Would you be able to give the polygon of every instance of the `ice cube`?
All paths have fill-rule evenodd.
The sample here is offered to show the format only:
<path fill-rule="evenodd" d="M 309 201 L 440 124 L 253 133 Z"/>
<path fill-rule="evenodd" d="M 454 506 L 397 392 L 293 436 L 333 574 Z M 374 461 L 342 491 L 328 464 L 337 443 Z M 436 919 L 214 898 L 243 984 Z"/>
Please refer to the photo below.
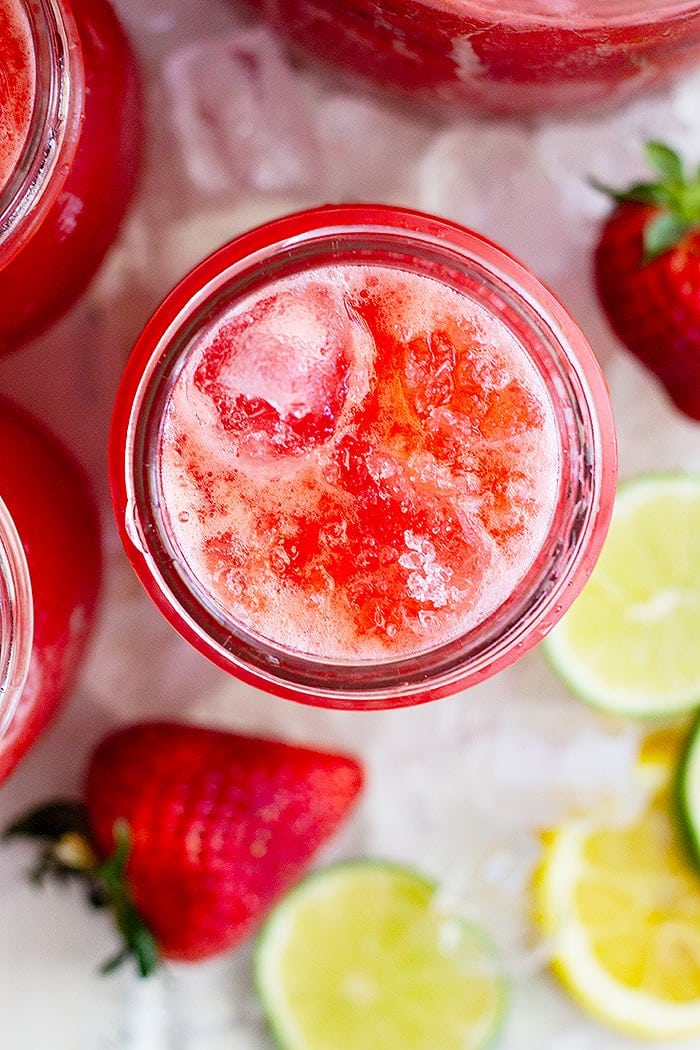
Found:
<path fill-rule="evenodd" d="M 419 164 L 416 191 L 420 207 L 429 212 L 446 215 L 496 241 L 521 258 L 538 272 L 548 277 L 565 268 L 568 262 L 569 244 L 565 233 L 567 220 L 560 210 L 547 175 L 533 154 L 531 134 L 525 127 L 504 122 L 490 126 L 475 122 L 464 122 L 448 128 L 434 138 Z"/>
<path fill-rule="evenodd" d="M 471 867 L 475 856 L 485 856 L 508 841 L 522 840 L 561 819 L 565 814 L 584 809 L 618 807 L 622 817 L 634 812 L 641 801 L 635 790 L 633 770 L 638 748 L 638 733 L 631 728 L 613 727 L 586 710 L 562 701 L 555 682 L 548 679 L 534 655 L 489 682 L 473 687 L 467 696 L 426 711 L 420 708 L 406 712 L 399 735 L 373 734 L 370 753 L 383 782 L 383 790 L 373 803 L 373 828 L 385 848 L 410 857 L 415 849 L 442 879 Z M 395 822 L 400 797 L 400 808 L 411 813 L 411 821 Z M 425 746 L 426 735 L 432 740 L 429 752 Z"/>
<path fill-rule="evenodd" d="M 275 36 L 264 27 L 252 27 L 219 40 L 208 40 L 179 49 L 166 60 L 164 76 L 173 122 L 184 164 L 196 188 L 209 194 L 224 193 L 239 185 L 265 191 L 288 191 L 313 185 L 319 168 L 317 147 L 309 104 L 300 79 L 294 76 Z"/>
<path fill-rule="evenodd" d="M 223 427 L 238 434 L 240 447 L 252 453 L 256 447 L 291 454 L 309 448 L 327 439 L 333 432 L 347 393 L 349 370 L 354 356 L 352 344 L 356 326 L 344 309 L 342 293 L 318 282 L 307 281 L 241 308 L 217 332 L 201 358 L 194 375 L 195 385 L 213 402 Z"/>
<path fill-rule="evenodd" d="M 127 0 L 119 5 L 119 16 L 128 32 L 129 39 L 138 49 L 140 58 L 147 65 L 177 47 L 193 40 L 193 0 Z M 227 0 L 208 0 L 205 13 L 200 11 L 196 20 L 198 30 L 205 24 L 207 32 L 214 34 L 230 33 L 232 28 L 251 23 L 253 16 L 249 9 Z"/>
<path fill-rule="evenodd" d="M 380 200 L 388 202 L 406 203 L 418 160 L 427 147 L 433 132 L 432 124 L 413 111 L 407 115 L 363 95 L 346 92 L 342 94 L 335 93 L 320 99 L 317 109 L 317 133 L 323 160 L 324 192 L 332 199 L 359 200 Z M 357 148 L 357 142 L 362 142 L 362 149 Z"/>
<path fill-rule="evenodd" d="M 688 165 L 697 167 L 700 160 L 700 70 L 695 70 L 675 87 L 671 102 L 671 109 L 677 128 L 673 127 L 671 137 L 657 136 L 678 149 Z M 667 129 L 669 121 L 667 108 L 666 110 Z"/>
<path fill-rule="evenodd" d="M 592 186 L 590 180 L 594 178 L 606 185 L 617 187 L 642 179 L 648 172 L 644 162 L 643 139 L 636 129 L 623 127 L 618 119 L 609 118 L 605 120 L 562 123 L 556 126 L 546 125 L 535 135 L 533 143 L 536 160 L 550 182 L 552 198 L 561 200 L 570 221 L 564 231 L 568 236 L 582 238 L 592 245 L 596 223 L 604 217 L 611 207 L 611 199 Z"/>
<path fill-rule="evenodd" d="M 406 589 L 410 597 L 420 604 L 428 603 L 438 609 L 448 604 L 448 583 L 454 572 L 449 568 L 437 563 L 435 546 L 428 538 L 415 535 L 411 530 L 406 530 L 404 536 L 409 553 L 399 556 L 398 563 L 404 568 L 410 570 L 406 583 Z M 420 620 L 425 626 L 425 619 Z"/>

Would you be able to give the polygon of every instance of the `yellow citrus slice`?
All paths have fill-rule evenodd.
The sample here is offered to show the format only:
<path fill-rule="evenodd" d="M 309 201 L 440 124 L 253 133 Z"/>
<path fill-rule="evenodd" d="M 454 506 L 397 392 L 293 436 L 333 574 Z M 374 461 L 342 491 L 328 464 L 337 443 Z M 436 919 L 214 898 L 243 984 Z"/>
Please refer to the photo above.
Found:
<path fill-rule="evenodd" d="M 669 737 L 659 748 L 657 739 L 644 750 L 638 773 L 649 790 L 648 802 L 634 821 L 621 827 L 598 815 L 567 820 L 547 836 L 543 859 L 535 885 L 537 915 L 553 946 L 553 969 L 573 996 L 588 1011 L 611 1026 L 639 1037 L 663 1039 L 700 1035 L 700 878 L 687 858 L 672 799 L 674 761 L 668 761 Z"/>

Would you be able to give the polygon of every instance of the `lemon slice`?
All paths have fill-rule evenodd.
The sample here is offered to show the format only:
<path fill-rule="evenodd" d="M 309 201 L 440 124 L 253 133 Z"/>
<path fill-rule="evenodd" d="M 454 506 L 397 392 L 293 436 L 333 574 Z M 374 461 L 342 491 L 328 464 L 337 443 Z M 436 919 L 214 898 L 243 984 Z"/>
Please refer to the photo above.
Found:
<path fill-rule="evenodd" d="M 410 870 L 381 862 L 357 862 L 330 867 L 307 878 L 274 910 L 263 929 L 256 951 L 256 982 L 265 1013 L 278 1043 L 287 1050 L 475 1050 L 485 1047 L 495 1036 L 505 1008 L 505 987 L 496 965 L 493 951 L 481 931 L 439 910 L 433 885 Z"/>
<path fill-rule="evenodd" d="M 640 817 L 628 826 L 617 826 L 601 818 L 581 817 L 567 821 L 547 836 L 543 860 L 535 886 L 538 919 L 553 943 L 553 969 L 576 1000 L 594 1016 L 618 1030 L 647 1039 L 672 1039 L 700 1034 L 700 879 L 689 863 L 673 811 L 671 789 L 674 768 L 656 747 L 650 748 L 650 759 L 640 764 L 639 774 L 649 790 L 649 801 Z"/>
<path fill-rule="evenodd" d="M 578 598 L 543 643 L 544 653 L 555 670 L 578 697 L 610 713 L 646 717 L 672 716 L 700 705 L 700 476 L 670 474 L 642 476 L 619 487 L 610 529 L 598 563 Z"/>

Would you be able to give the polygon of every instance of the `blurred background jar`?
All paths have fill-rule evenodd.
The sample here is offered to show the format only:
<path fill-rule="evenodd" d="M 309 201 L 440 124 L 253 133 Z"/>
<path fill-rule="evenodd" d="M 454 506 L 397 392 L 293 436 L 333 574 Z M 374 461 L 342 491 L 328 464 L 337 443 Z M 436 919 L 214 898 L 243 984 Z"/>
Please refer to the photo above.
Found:
<path fill-rule="evenodd" d="M 547 113 L 586 111 L 592 108 L 617 105 L 638 94 L 658 87 L 700 61 L 700 4 L 695 0 L 440 0 L 248 0 L 252 5 L 289 39 L 341 69 L 350 70 L 382 86 L 397 89 L 425 101 L 501 115 L 526 116 Z"/>
<path fill-rule="evenodd" d="M 0 293 L 0 354 L 6 353 L 43 328 L 73 303 L 88 283 L 116 235 L 135 184 L 141 134 L 141 111 L 137 75 L 133 56 L 112 8 L 103 0 L 0 0 Z"/>
<path fill-rule="evenodd" d="M 46 429 L 5 398 L 0 398 L 0 619 L 0 783 L 5 780 L 51 718 L 73 682 L 89 635 L 98 593 L 101 564 L 98 518 L 88 483 L 74 460 Z"/>

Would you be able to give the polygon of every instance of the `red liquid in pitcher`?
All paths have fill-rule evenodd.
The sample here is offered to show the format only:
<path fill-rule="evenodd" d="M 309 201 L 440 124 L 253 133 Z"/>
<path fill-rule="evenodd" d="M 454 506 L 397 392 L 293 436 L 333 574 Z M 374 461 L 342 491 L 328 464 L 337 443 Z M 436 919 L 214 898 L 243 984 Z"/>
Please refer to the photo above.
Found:
<path fill-rule="evenodd" d="M 498 114 L 525 116 L 544 112 L 589 111 L 591 107 L 616 105 L 641 92 L 651 90 L 700 61 L 700 8 L 690 0 L 497 0 L 315 0 L 249 0 L 280 31 L 318 57 L 345 71 L 355 72 L 383 87 L 397 88 L 423 101 Z"/>

